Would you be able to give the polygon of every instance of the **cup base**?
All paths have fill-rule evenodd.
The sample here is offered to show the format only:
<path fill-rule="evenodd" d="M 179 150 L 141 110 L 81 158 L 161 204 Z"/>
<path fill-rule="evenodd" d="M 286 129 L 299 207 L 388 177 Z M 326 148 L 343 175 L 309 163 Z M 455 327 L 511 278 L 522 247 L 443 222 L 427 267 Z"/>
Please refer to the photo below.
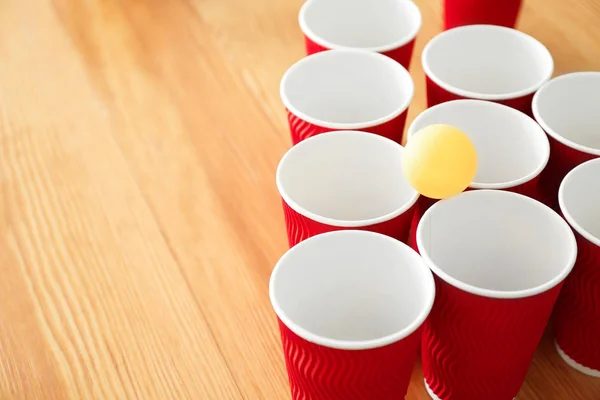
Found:
<path fill-rule="evenodd" d="M 577 371 L 589 376 L 600 378 L 600 371 L 586 367 L 578 363 L 569 357 L 560 347 L 556 341 L 554 343 L 557 351 L 559 355 L 566 364 Z"/>
<path fill-rule="evenodd" d="M 424 380 L 425 388 L 427 392 L 431 399 L 436 400 L 441 400 L 440 398 L 435 395 L 428 385 L 425 379 Z"/>
<path fill-rule="evenodd" d="M 425 388 L 428 394 L 431 398 L 431 399 L 436 400 L 442 400 L 437 396 L 435 395 L 428 385 L 425 379 L 424 380 Z M 515 400 L 516 400 L 516 397 L 512 399 Z"/>

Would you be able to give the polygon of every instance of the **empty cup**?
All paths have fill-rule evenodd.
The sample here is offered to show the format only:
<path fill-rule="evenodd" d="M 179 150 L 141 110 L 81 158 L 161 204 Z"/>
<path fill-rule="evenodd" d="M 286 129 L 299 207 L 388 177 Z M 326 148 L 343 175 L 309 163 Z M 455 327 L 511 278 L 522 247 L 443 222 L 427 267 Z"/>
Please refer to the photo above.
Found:
<path fill-rule="evenodd" d="M 559 195 L 560 208 L 565 218 L 575 232 L 578 246 L 578 256 L 574 269 L 565 281 L 555 309 L 554 330 L 558 352 L 570 366 L 581 372 L 594 377 L 600 377 L 600 159 L 595 159 L 581 164 L 568 173 L 560 186 Z"/>
<path fill-rule="evenodd" d="M 405 178 L 402 167 L 402 156 L 404 148 L 395 142 L 377 135 L 355 131 L 338 131 L 321 134 L 306 140 L 291 148 L 281 159 L 276 174 L 277 186 L 282 199 L 289 245 L 293 246 L 314 235 L 335 230 L 356 229 L 378 232 L 406 242 L 418 194 Z"/>
<path fill-rule="evenodd" d="M 535 95 L 533 101 L 533 113 L 537 121 L 549 136 L 551 149 L 548 166 L 542 174 L 540 182 L 540 188 L 544 195 L 546 204 L 557 209 L 557 197 L 558 189 L 562 180 L 568 172 L 576 166 L 586 161 L 600 157 L 600 72 L 577 72 L 563 75 L 553 79 L 544 85 Z"/>
<path fill-rule="evenodd" d="M 451 400 L 479 399 L 504 400 L 517 396 L 544 331 L 563 282 L 571 270 L 576 259 L 577 247 L 573 233 L 566 222 L 555 212 L 540 202 L 519 194 L 498 190 L 472 190 L 434 204 L 423 216 L 417 230 L 417 244 L 421 255 L 434 274 L 436 285 L 436 300 L 424 327 L 422 347 L 422 362 L 427 389 L 434 399 Z"/>
<path fill-rule="evenodd" d="M 278 318 L 284 354 L 293 400 L 319 399 L 336 400 L 360 399 L 397 400 L 405 397 L 416 358 L 423 324 L 433 304 L 435 293 L 433 277 L 416 252 L 401 242 L 380 234 L 362 231 L 338 231 L 315 236 L 290 249 L 279 261 L 272 272 L 269 289 L 271 302 Z"/>
<path fill-rule="evenodd" d="M 425 46 L 422 55 L 422 64 L 427 78 L 427 100 L 429 106 L 452 100 L 464 98 L 495 101 L 517 109 L 531 116 L 531 103 L 534 93 L 552 76 L 554 64 L 551 54 L 544 45 L 532 37 L 514 29 L 492 25 L 471 25 L 456 28 L 440 33 Z"/>
<path fill-rule="evenodd" d="M 292 66 L 283 76 L 280 89 L 282 100 L 287 110 L 292 142 L 296 144 L 307 138 L 324 132 L 336 130 L 361 130 L 377 134 L 401 143 L 408 108 L 414 94 L 414 84 L 408 71 L 398 63 L 387 57 L 380 54 L 361 50 L 331 50 L 307 56 Z"/>
<path fill-rule="evenodd" d="M 408 69 L 412 56 L 415 40 L 422 23 L 421 14 L 416 4 L 409 0 L 309 0 L 302 6 L 299 16 L 300 26 L 304 34 L 307 54 L 334 49 L 360 49 L 381 53 L 395 60 Z"/>

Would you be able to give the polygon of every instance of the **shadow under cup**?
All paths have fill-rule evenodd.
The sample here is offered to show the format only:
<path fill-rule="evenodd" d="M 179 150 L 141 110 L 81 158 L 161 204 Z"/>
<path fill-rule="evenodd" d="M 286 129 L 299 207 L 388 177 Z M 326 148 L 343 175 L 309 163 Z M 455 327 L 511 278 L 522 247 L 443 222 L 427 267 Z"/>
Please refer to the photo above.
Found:
<path fill-rule="evenodd" d="M 416 203 L 419 196 L 405 178 L 402 167 L 402 156 L 404 148 L 395 142 L 374 134 L 356 131 L 335 131 L 321 134 L 306 140 L 291 148 L 280 161 L 276 176 L 277 186 L 281 196 L 290 247 L 312 236 L 331 231 L 353 229 L 373 231 L 406 242 Z"/>
<path fill-rule="evenodd" d="M 417 253 L 405 244 L 383 235 L 370 232 L 350 230 L 326 233 L 309 239 L 290 249 L 280 260 L 273 271 L 270 282 L 270 299 L 278 318 L 284 355 L 293 399 L 362 400 L 397 400 L 405 397 L 418 351 L 422 324 L 429 312 L 435 296 L 433 277 Z"/>
<path fill-rule="evenodd" d="M 436 285 L 436 299 L 424 330 L 422 348 L 423 369 L 428 390 L 436 398 L 447 400 L 481 399 L 502 400 L 515 398 L 520 390 L 565 278 L 572 269 L 577 253 L 575 238 L 567 223 L 556 213 L 541 203 L 523 195 L 497 190 L 477 190 L 463 193 L 450 199 L 438 202 L 429 209 L 420 221 L 417 232 L 417 244 L 423 258 L 434 274 Z"/>

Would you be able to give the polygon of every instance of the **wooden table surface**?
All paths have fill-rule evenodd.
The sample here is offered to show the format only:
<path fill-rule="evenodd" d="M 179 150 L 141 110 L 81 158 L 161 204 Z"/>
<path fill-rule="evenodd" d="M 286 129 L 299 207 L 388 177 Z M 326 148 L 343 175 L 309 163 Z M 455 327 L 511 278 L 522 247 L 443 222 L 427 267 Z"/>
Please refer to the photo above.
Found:
<path fill-rule="evenodd" d="M 174 399 L 217 400 L 290 399 L 274 314 L 268 299 L 268 280 L 273 266 L 288 246 L 274 176 L 279 158 L 291 145 L 278 87 L 284 69 L 303 56 L 303 41 L 296 19 L 302 0 L 11 0 L 0 5 L 0 399 Z M 555 57 L 556 74 L 581 70 L 600 70 L 600 0 L 528 0 L 518 26 L 546 44 Z M 522 391 L 521 400 L 600 400 L 600 381 L 580 375 L 560 361 L 547 338 L 543 341 Z M 440 0 L 417 0 L 424 19 L 411 69 L 418 91 L 410 110 L 409 123 L 424 107 L 424 80 L 419 59 L 424 44 L 441 29 Z M 418 367 L 407 397 L 411 400 L 427 399 Z"/>

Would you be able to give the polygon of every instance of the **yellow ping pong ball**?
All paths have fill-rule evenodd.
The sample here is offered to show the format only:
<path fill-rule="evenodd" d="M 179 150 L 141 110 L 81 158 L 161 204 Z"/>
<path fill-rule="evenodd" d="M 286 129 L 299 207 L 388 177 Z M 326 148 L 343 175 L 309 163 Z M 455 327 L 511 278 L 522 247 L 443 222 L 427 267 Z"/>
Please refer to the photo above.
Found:
<path fill-rule="evenodd" d="M 476 174 L 478 161 L 475 147 L 467 135 L 458 129 L 448 125 L 436 124 L 425 127 L 411 136 L 405 147 L 402 161 L 404 173 L 407 179 L 417 192 L 430 198 L 437 199 L 445 199 L 458 194 L 467 188 L 471 183 Z"/>

